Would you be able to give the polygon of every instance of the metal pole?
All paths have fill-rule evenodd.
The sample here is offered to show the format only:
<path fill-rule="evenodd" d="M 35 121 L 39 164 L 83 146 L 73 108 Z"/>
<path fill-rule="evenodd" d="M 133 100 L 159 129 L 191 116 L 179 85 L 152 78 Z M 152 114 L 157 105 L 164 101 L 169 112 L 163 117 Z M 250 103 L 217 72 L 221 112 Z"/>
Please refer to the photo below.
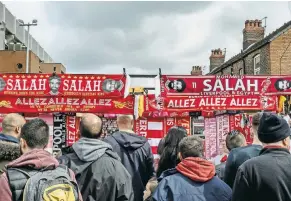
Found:
<path fill-rule="evenodd" d="M 29 24 L 27 25 L 28 29 L 27 43 L 26 56 L 26 73 L 29 73 L 29 56 L 30 42 L 29 37 L 30 25 Z"/>

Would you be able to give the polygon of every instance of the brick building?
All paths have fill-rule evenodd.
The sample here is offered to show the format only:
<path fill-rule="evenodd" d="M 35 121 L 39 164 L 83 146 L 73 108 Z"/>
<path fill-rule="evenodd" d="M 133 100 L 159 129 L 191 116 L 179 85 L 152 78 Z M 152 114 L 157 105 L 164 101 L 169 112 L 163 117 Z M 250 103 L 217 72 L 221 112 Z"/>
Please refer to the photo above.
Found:
<path fill-rule="evenodd" d="M 266 75 L 270 74 L 275 75 L 282 75 L 291 74 L 291 20 L 264 38 L 265 29 L 262 25 L 262 20 L 245 20 L 245 26 L 243 30 L 243 37 L 242 46 L 243 48 L 240 53 L 225 62 L 225 53 L 220 49 L 212 50 L 210 58 L 210 71 L 208 74 L 214 74 L 218 75 L 227 74 L 245 74 Z"/>
<path fill-rule="evenodd" d="M 55 63 L 45 50 L 41 46 L 28 32 L 23 26 L 20 26 L 20 22 L 16 18 L 5 6 L 1 1 L 0 4 L 0 73 L 25 73 L 26 67 L 26 53 L 27 45 L 29 48 L 29 66 L 28 68 L 30 73 L 50 73 L 54 72 L 59 73 L 65 73 L 66 69 L 63 65 L 59 63 Z M 29 43 L 27 42 L 29 37 Z"/>

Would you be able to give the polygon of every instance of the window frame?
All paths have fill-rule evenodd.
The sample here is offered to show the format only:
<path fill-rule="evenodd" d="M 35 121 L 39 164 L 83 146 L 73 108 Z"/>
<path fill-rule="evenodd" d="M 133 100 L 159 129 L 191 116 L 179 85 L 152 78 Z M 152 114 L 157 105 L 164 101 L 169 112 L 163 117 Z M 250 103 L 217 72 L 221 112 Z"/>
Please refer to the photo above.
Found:
<path fill-rule="evenodd" d="M 253 65 L 254 75 L 259 75 L 260 73 L 260 67 L 261 69 L 260 62 L 261 64 L 260 59 L 260 54 L 257 54 L 257 55 L 253 57 Z M 259 59 L 259 62 L 256 61 Z"/>

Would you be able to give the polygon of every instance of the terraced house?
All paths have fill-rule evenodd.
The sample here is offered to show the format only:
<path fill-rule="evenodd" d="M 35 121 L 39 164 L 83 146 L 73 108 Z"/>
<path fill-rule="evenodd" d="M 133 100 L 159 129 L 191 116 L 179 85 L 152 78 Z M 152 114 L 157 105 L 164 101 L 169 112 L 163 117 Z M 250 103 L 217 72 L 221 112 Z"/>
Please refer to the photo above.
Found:
<path fill-rule="evenodd" d="M 241 75 L 245 74 L 254 75 L 266 75 L 270 74 L 275 75 L 282 75 L 291 74 L 291 20 L 270 34 L 265 37 L 265 29 L 262 25 L 262 20 L 245 20 L 245 26 L 243 30 L 243 48 L 240 53 L 225 62 L 225 53 L 220 49 L 212 50 L 210 58 L 210 70 L 209 75 L 227 75 L 225 74 Z"/>

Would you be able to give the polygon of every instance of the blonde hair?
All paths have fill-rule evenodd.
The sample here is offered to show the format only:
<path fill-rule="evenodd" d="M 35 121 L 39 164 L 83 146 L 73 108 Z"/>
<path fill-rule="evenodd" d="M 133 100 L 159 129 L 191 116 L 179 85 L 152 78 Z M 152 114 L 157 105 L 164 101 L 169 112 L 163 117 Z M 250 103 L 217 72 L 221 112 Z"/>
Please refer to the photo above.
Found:
<path fill-rule="evenodd" d="M 156 189 L 158 185 L 158 182 L 156 178 L 154 177 L 150 179 L 147 184 L 149 185 L 149 190 L 152 192 L 150 193 L 154 193 L 154 192 Z"/>

